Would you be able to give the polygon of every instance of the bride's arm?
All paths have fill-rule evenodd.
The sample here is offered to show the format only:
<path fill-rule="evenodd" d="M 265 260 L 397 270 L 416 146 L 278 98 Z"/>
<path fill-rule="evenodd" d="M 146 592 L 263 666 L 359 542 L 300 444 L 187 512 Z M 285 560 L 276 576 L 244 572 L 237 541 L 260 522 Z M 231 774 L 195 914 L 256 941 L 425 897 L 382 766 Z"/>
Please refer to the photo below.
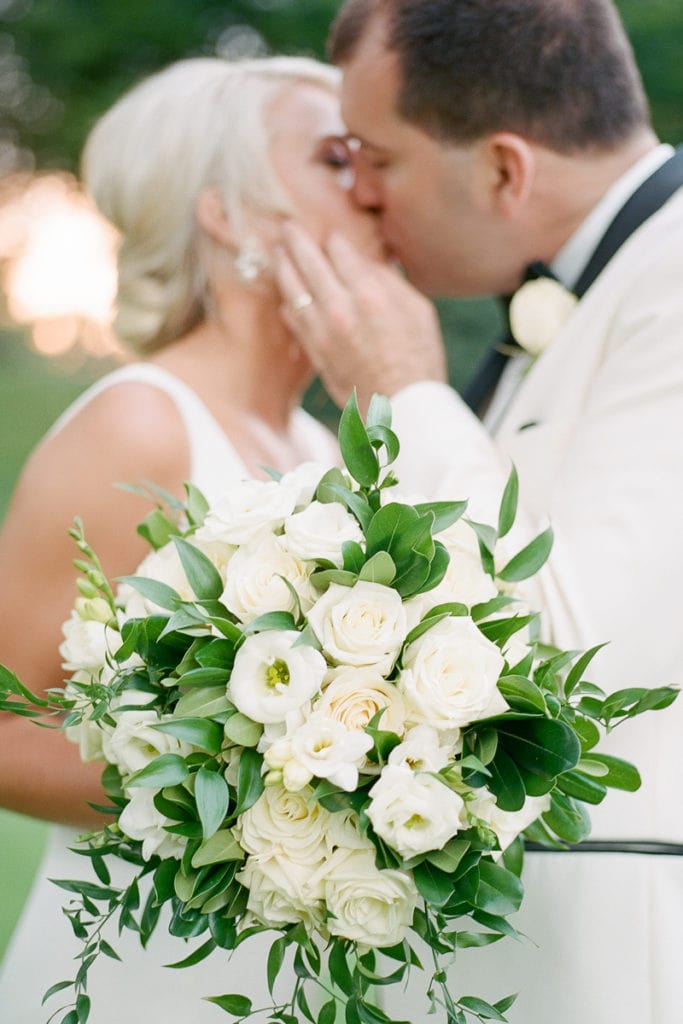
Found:
<path fill-rule="evenodd" d="M 183 481 L 190 475 L 188 442 L 176 407 L 167 395 L 142 383 L 117 384 L 98 396 L 56 434 L 42 443 L 31 457 L 19 481 L 0 536 L 0 660 L 36 693 L 62 684 L 64 678 L 58 648 L 62 638 L 61 629 L 77 595 L 73 559 L 79 555 L 68 531 L 76 515 L 83 519 L 87 539 L 98 554 L 109 578 L 131 573 L 148 550 L 134 528 L 151 509 L 145 501 L 115 487 L 116 482 L 151 480 L 181 497 Z M 104 802 L 100 786 L 101 764 L 81 764 L 78 749 L 60 731 L 41 728 L 31 721 L 0 712 L 0 806 L 50 820 L 82 824 L 101 820 L 86 801 Z"/>

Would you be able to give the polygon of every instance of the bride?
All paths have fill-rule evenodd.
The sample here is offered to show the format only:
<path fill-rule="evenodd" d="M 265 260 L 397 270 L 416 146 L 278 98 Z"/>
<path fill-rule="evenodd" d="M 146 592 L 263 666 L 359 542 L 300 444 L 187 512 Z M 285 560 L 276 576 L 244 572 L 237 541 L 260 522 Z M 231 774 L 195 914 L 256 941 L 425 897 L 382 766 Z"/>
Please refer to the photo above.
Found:
<path fill-rule="evenodd" d="M 382 258 L 375 216 L 355 206 L 349 192 L 353 174 L 338 108 L 336 71 L 306 58 L 274 58 L 233 63 L 215 59 L 188 59 L 148 78 L 117 102 L 94 128 L 84 150 L 84 180 L 102 212 L 121 231 L 117 332 L 139 357 L 101 380 L 69 408 L 33 454 L 20 479 L 0 539 L 0 659 L 35 691 L 61 685 L 60 628 L 75 598 L 74 546 L 66 532 L 78 514 L 110 578 L 132 572 L 147 550 L 134 528 L 151 509 L 147 502 L 113 486 L 119 482 L 150 481 L 181 498 L 183 481 L 191 480 L 212 500 L 235 479 L 262 474 L 264 465 L 284 471 L 303 461 L 336 462 L 334 438 L 298 406 L 312 368 L 285 324 L 312 300 L 305 292 L 284 312 L 269 266 L 284 220 L 295 216 L 321 242 L 336 229 L 371 257 Z M 79 829 L 103 823 L 86 802 L 102 803 L 98 764 L 85 766 L 61 732 L 40 729 L 30 722 L 6 714 L 0 718 L 0 804 L 10 809 L 56 822 L 38 878 L 6 958 L 0 984 L 2 1018 L 13 1024 L 39 1024 L 51 1011 L 41 1008 L 42 993 L 55 982 L 74 977 L 79 946 L 59 909 L 67 896 L 47 879 L 83 877 L 84 859 L 67 851 Z M 181 976 L 160 966 L 185 956 L 178 944 L 159 934 L 143 952 L 132 932 L 109 939 L 124 960 L 97 963 L 89 987 L 95 1024 L 179 1019 L 215 1021 L 217 1011 L 199 997 L 244 989 L 245 975 L 262 981 L 267 945 L 242 947 L 230 963 L 219 953 Z"/>

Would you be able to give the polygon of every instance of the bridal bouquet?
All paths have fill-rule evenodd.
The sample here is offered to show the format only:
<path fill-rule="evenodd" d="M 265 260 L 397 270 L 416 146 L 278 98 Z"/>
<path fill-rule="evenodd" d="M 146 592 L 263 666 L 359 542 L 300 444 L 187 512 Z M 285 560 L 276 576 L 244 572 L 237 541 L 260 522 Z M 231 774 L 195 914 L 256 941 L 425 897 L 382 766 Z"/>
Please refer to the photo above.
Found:
<path fill-rule="evenodd" d="M 552 846 L 580 842 L 590 831 L 585 805 L 599 803 L 610 786 L 631 790 L 640 784 L 634 766 L 596 751 L 601 732 L 636 714 L 672 703 L 674 690 L 628 689 L 607 697 L 583 675 L 597 648 L 582 654 L 549 649 L 539 641 L 537 618 L 524 604 L 520 583 L 541 568 L 552 543 L 547 530 L 511 558 L 502 553 L 515 518 L 518 480 L 510 475 L 495 528 L 466 519 L 466 502 L 402 501 L 390 466 L 399 451 L 387 400 L 375 396 L 364 424 L 353 398 L 342 415 L 339 437 L 345 470 L 306 465 L 277 479 L 236 483 L 212 509 L 192 485 L 182 506 L 167 496 L 139 528 L 153 549 L 136 573 L 112 589 L 77 523 L 79 591 L 60 652 L 71 678 L 45 700 L 32 696 L 6 668 L 0 672 L 0 707 L 28 715 L 57 712 L 86 760 L 102 760 L 111 822 L 82 840 L 98 881 L 61 880 L 74 902 L 65 910 L 84 946 L 78 974 L 49 990 L 75 989 L 62 1024 L 83 1024 L 88 1018 L 87 971 L 98 954 L 116 956 L 103 927 L 112 918 L 147 941 L 168 905 L 172 935 L 200 943 L 174 966 L 190 968 L 217 948 L 229 951 L 263 930 L 274 935 L 265 967 L 274 1005 L 257 1009 L 243 993 L 211 994 L 210 1001 L 240 1020 L 260 1011 L 279 1024 L 335 1024 L 341 1004 L 347 1024 L 385 1024 L 389 1019 L 375 994 L 415 970 L 425 975 L 425 1009 L 441 1007 L 449 1024 L 464 1024 L 468 1017 L 502 1022 L 513 996 L 494 1004 L 451 993 L 443 963 L 461 948 L 485 945 L 516 932 L 507 917 L 520 907 L 523 835 Z M 124 888 L 112 886 L 107 861 L 112 857 L 133 864 L 136 877 Z M 283 965 L 294 966 L 284 1003 L 273 995 Z M 140 880 L 150 876 L 149 894 L 140 909 Z M 422 965 L 425 948 L 434 964 Z"/>

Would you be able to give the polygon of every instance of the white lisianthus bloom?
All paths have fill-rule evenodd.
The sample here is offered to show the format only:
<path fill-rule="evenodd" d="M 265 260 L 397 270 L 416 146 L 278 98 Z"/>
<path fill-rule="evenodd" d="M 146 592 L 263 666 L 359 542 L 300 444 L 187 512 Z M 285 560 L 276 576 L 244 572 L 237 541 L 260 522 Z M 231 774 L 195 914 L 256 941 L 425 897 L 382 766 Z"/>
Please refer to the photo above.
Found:
<path fill-rule="evenodd" d="M 537 797 L 527 796 L 524 805 L 517 811 L 504 811 L 499 808 L 494 795 L 484 788 L 471 791 L 475 795 L 464 804 L 462 816 L 463 827 L 467 828 L 478 821 L 482 822 L 495 833 L 502 853 L 519 834 L 536 820 L 550 805 L 550 794 Z"/>
<path fill-rule="evenodd" d="M 322 870 L 325 902 L 330 915 L 325 924 L 331 934 L 354 941 L 368 947 L 384 947 L 394 945 L 402 941 L 411 925 L 419 895 L 412 877 L 406 872 L 393 869 L 380 870 L 375 865 L 374 851 L 366 849 L 338 850 Z"/>
<path fill-rule="evenodd" d="M 377 728 L 402 735 L 404 730 L 405 710 L 403 699 L 395 684 L 386 680 L 375 667 L 363 667 L 342 666 L 331 670 L 326 676 L 322 692 L 315 704 L 315 713 L 324 715 L 339 721 L 349 729 L 364 730 L 378 712 L 382 712 Z"/>
<path fill-rule="evenodd" d="M 322 478 L 330 468 L 314 462 L 306 462 L 301 464 L 294 469 L 283 474 L 279 482 L 281 487 L 289 493 L 293 501 L 293 507 L 298 510 L 309 504 L 313 499 L 316 490 Z"/>
<path fill-rule="evenodd" d="M 345 542 L 352 541 L 360 543 L 364 540 L 364 536 L 356 519 L 339 502 L 325 503 L 314 501 L 300 512 L 294 514 L 285 521 L 284 532 L 288 549 L 300 559 L 327 559 L 339 567 L 343 563 L 342 547 Z"/>
<path fill-rule="evenodd" d="M 201 541 L 219 541 L 232 545 L 240 545 L 248 542 L 261 533 L 279 530 L 295 506 L 295 494 L 293 489 L 274 481 L 247 480 L 235 483 L 207 514 L 203 525 L 195 535 Z"/>
<path fill-rule="evenodd" d="M 439 732 L 429 725 L 421 725 L 411 728 L 405 735 L 403 741 L 392 750 L 388 759 L 388 765 L 407 767 L 413 771 L 424 772 L 437 772 L 441 769 L 460 752 L 461 746 L 459 730 L 453 730 L 449 732 Z"/>
<path fill-rule="evenodd" d="M 237 880 L 249 890 L 248 909 L 261 924 L 278 928 L 285 924 L 302 922 L 310 929 L 320 928 L 323 918 L 323 907 L 322 903 L 323 889 L 322 882 L 314 879 L 309 867 L 291 860 L 282 854 L 254 854 L 247 858 L 244 868 L 237 875 Z"/>
<path fill-rule="evenodd" d="M 349 588 L 333 583 L 308 612 L 308 621 L 330 659 L 336 663 L 357 666 L 375 666 L 381 674 L 386 675 L 391 671 L 407 632 L 406 614 L 400 595 L 393 588 L 365 581 L 359 581 Z"/>
<path fill-rule="evenodd" d="M 358 769 L 364 763 L 366 753 L 374 743 L 366 733 L 348 729 L 340 722 L 332 718 L 315 714 L 291 735 L 292 760 L 313 776 L 328 779 L 334 784 L 347 791 L 355 790 L 358 782 Z M 285 765 L 285 785 L 287 777 L 287 765 Z"/>
<path fill-rule="evenodd" d="M 476 720 L 504 712 L 509 707 L 497 688 L 497 681 L 504 667 L 504 659 L 498 648 L 484 636 L 470 617 L 450 617 L 440 621 L 406 648 L 403 655 L 403 667 L 397 684 L 404 696 L 408 720 L 415 724 L 428 724 L 439 730 L 465 726 Z"/>
<path fill-rule="evenodd" d="M 324 860 L 330 851 L 328 836 L 331 815 L 314 799 L 310 790 L 304 793 L 288 792 L 283 785 L 266 788 L 255 804 L 238 818 L 236 834 L 242 847 L 250 854 L 282 853 L 287 859 L 313 867 Z"/>
<path fill-rule="evenodd" d="M 120 634 L 100 621 L 92 619 L 83 619 L 76 611 L 72 611 L 70 618 L 62 625 L 64 639 L 59 648 L 63 668 L 69 671 L 84 670 L 95 673 L 106 664 L 107 656 L 117 650 L 121 643 Z"/>
<path fill-rule="evenodd" d="M 389 765 L 382 770 L 380 777 L 369 792 L 371 800 L 366 812 L 376 833 L 406 860 L 429 851 L 441 849 L 462 827 L 460 818 L 463 808 L 463 799 L 437 777 L 427 773 L 416 773 L 405 767 Z"/>
<path fill-rule="evenodd" d="M 321 654 L 312 647 L 304 645 L 294 646 L 300 635 L 297 631 L 272 631 L 248 636 L 237 652 L 228 687 L 228 697 L 242 714 L 261 724 L 281 723 L 289 713 L 299 709 L 319 691 L 327 666 Z"/>
<path fill-rule="evenodd" d="M 511 332 L 516 341 L 533 356 L 541 354 L 559 333 L 578 304 L 578 298 L 558 281 L 547 277 L 540 277 L 523 284 L 512 297 L 509 308 L 509 319 Z"/>
<path fill-rule="evenodd" d="M 279 538 L 271 534 L 264 535 L 240 547 L 230 562 L 222 601 L 244 624 L 263 614 L 275 611 L 285 611 L 296 615 L 298 611 L 296 600 L 282 577 L 286 578 L 297 593 L 303 611 L 307 610 L 315 601 L 315 592 L 309 582 L 311 568 L 288 550 Z"/>
<path fill-rule="evenodd" d="M 169 734 L 154 728 L 155 725 L 172 720 L 171 716 L 160 717 L 156 711 L 142 707 L 115 712 L 116 724 L 110 735 L 103 738 L 104 750 L 108 761 L 118 766 L 124 776 L 137 772 L 161 755 L 171 753 L 186 757 L 192 752 L 192 747 L 185 742 Z M 122 698 L 121 704 L 133 703 L 135 698 L 140 696 L 126 693 Z"/>
<path fill-rule="evenodd" d="M 171 824 L 170 820 L 161 814 L 154 805 L 155 790 L 141 787 L 126 791 L 126 795 L 129 801 L 119 817 L 119 825 L 123 833 L 131 839 L 142 841 L 142 857 L 148 861 L 154 854 L 166 859 L 170 858 L 181 859 L 188 839 L 165 831 L 164 826 Z"/>

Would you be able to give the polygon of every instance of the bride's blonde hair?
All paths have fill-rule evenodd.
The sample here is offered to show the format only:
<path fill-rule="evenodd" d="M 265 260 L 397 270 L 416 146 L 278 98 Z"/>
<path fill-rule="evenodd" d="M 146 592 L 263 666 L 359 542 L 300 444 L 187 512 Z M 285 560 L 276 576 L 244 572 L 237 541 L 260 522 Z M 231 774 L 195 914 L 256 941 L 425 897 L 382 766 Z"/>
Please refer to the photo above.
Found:
<path fill-rule="evenodd" d="M 287 85 L 309 82 L 337 94 L 339 71 L 306 57 L 277 57 L 228 62 L 214 57 L 183 60 L 147 78 L 127 93 L 97 122 L 86 142 L 82 162 L 82 180 L 101 211 L 120 231 L 118 309 L 115 327 L 122 340 L 135 350 L 149 352 L 184 334 L 204 318 L 204 277 L 195 212 L 196 199 L 207 186 L 215 186 L 220 192 L 235 237 L 244 237 L 248 214 L 288 214 L 292 212 L 284 189 L 275 174 L 268 155 L 269 141 L 264 115 L 270 101 Z"/>

